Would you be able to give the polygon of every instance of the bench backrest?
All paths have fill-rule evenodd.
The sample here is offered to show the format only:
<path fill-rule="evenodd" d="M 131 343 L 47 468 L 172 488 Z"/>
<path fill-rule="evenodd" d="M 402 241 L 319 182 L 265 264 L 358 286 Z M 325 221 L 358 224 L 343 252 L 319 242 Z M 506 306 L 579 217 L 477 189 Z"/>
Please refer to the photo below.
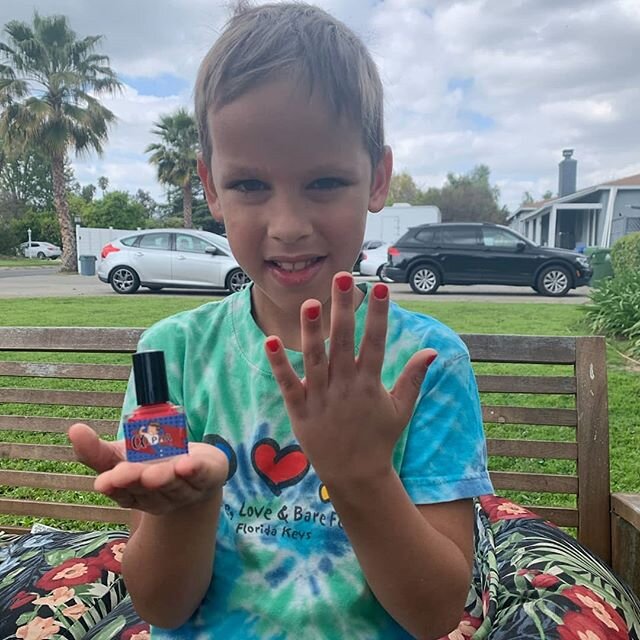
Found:
<path fill-rule="evenodd" d="M 469 347 L 483 401 L 483 417 L 489 434 L 488 447 L 496 493 L 513 492 L 520 502 L 533 497 L 532 509 L 559 525 L 576 528 L 579 540 L 606 560 L 610 559 L 608 426 L 605 342 L 600 337 L 544 337 L 473 334 L 461 336 Z M 0 328 L 0 517 L 11 515 L 15 523 L 28 525 L 30 517 L 127 524 L 129 511 L 110 506 L 92 496 L 92 478 L 84 468 L 71 464 L 74 455 L 63 437 L 69 425 L 78 418 L 88 422 L 102 435 L 115 435 L 122 397 L 130 369 L 130 353 L 134 352 L 142 329 L 108 328 Z M 545 507 L 535 504 L 537 495 L 559 495 L 559 504 L 544 499 Z M 29 491 L 34 488 L 49 490 L 51 498 L 33 499 Z M 546 469 L 547 462 L 560 460 L 565 465 L 560 472 Z M 528 461 L 530 467 L 522 471 L 518 465 L 520 460 Z M 541 438 L 530 435 L 538 429 L 547 435 Z M 532 406 L 522 406 L 516 399 L 524 398 Z M 12 530 L 0 518 L 0 529 Z M 48 437 L 56 443 L 43 444 Z"/>

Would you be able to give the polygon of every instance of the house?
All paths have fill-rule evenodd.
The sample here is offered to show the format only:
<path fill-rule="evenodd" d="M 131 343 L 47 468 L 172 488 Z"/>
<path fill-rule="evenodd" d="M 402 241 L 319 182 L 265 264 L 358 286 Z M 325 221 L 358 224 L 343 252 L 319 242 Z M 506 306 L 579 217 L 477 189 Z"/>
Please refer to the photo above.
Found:
<path fill-rule="evenodd" d="M 640 174 L 605 182 L 576 192 L 577 161 L 572 157 L 573 149 L 564 149 L 563 154 L 564 158 L 559 164 L 559 182 L 558 197 L 538 202 L 523 204 L 508 218 L 507 225 L 536 243 L 545 246 L 582 250 L 586 246 L 610 247 L 621 236 L 640 230 Z"/>

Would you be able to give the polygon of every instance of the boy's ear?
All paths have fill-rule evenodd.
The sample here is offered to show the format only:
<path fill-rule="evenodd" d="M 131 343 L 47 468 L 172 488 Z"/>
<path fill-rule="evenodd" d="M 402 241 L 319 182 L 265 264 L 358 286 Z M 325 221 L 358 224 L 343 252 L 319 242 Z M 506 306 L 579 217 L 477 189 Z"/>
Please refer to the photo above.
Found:
<path fill-rule="evenodd" d="M 370 212 L 375 213 L 379 212 L 385 205 L 390 185 L 393 168 L 393 156 L 391 148 L 385 145 L 380 159 L 376 167 L 374 167 L 370 192 L 369 204 L 368 208 Z"/>
<path fill-rule="evenodd" d="M 219 199 L 210 172 L 200 153 L 197 154 L 197 171 L 203 185 L 207 203 L 209 210 L 213 218 L 219 222 L 223 222 Z"/>

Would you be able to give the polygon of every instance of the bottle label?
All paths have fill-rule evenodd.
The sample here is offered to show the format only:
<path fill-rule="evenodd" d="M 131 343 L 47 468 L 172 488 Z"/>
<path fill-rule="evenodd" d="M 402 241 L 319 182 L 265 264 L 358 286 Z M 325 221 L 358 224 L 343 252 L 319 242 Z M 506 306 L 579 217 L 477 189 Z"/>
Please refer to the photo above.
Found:
<path fill-rule="evenodd" d="M 177 415 L 153 417 L 142 419 L 129 419 L 123 424 L 124 430 L 127 461 L 134 462 L 144 462 L 182 454 L 188 453 L 187 430 L 187 424 L 185 415 L 181 413 Z"/>

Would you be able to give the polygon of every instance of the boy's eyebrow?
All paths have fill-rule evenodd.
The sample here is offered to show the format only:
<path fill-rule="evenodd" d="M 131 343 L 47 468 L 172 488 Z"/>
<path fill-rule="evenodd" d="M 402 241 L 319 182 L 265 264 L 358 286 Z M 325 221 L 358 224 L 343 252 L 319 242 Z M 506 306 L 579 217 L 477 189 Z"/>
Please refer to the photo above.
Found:
<path fill-rule="evenodd" d="M 358 170 L 350 164 L 324 163 L 326 164 L 320 164 L 305 170 L 304 173 L 311 177 L 320 175 L 325 176 L 330 176 L 336 174 L 347 176 L 354 176 L 358 174 Z M 228 165 L 223 168 L 222 173 L 222 179 L 257 176 L 262 174 L 269 173 L 269 168 L 262 169 L 256 166 L 234 165 Z"/>

